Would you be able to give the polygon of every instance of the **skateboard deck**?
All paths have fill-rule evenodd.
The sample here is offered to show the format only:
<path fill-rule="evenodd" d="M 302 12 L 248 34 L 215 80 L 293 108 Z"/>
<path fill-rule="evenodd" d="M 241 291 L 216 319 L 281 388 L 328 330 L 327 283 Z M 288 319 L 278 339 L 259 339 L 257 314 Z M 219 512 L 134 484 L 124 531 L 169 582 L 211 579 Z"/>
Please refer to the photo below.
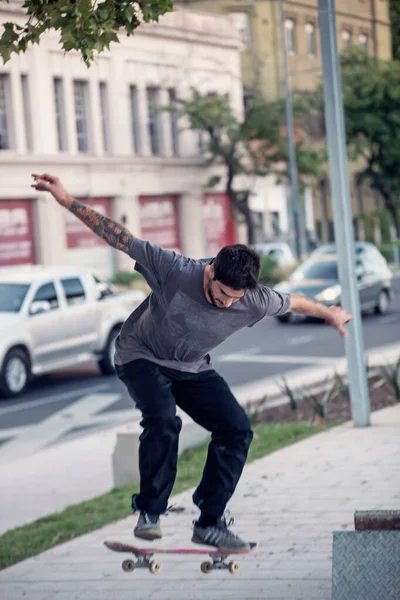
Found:
<path fill-rule="evenodd" d="M 162 567 L 161 563 L 153 558 L 154 554 L 171 554 L 208 555 L 212 560 L 201 563 L 200 568 L 203 573 L 210 573 L 214 570 L 228 569 L 231 574 L 235 574 L 239 572 L 240 568 L 238 561 L 225 562 L 230 555 L 248 554 L 257 547 L 257 543 L 251 542 L 249 550 L 233 551 L 228 552 L 215 548 L 173 548 L 139 547 L 129 544 L 113 541 L 104 541 L 106 547 L 115 552 L 130 553 L 134 555 L 137 560 L 127 559 L 122 562 L 122 570 L 129 572 L 139 568 L 146 568 L 153 574 L 159 573 Z"/>

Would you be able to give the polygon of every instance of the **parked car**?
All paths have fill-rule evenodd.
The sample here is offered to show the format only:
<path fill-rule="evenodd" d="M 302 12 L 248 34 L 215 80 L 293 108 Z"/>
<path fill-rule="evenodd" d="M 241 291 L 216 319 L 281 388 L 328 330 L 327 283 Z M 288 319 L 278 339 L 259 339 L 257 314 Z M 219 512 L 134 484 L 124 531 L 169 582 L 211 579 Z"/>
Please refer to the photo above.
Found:
<path fill-rule="evenodd" d="M 311 254 L 309 258 L 292 273 L 288 280 L 277 285 L 275 289 L 291 293 L 302 294 L 328 305 L 341 305 L 341 289 L 338 272 L 338 261 L 334 246 L 321 246 Z M 387 312 L 392 294 L 391 288 L 392 274 L 384 257 L 374 245 L 366 243 L 358 243 L 355 247 L 355 267 L 360 299 L 361 311 L 366 312 L 372 310 L 380 314 Z M 295 320 L 299 317 L 291 312 L 276 318 L 281 322 L 285 323 Z"/>
<path fill-rule="evenodd" d="M 113 360 L 115 341 L 122 324 L 129 315 L 145 298 L 145 293 L 140 290 L 119 293 L 117 289 L 97 278 L 86 268 L 33 266 L 28 268 L 0 269 L 0 397 L 14 397 L 24 393 L 32 376 L 48 373 L 60 368 L 69 367 L 90 361 L 97 362 L 102 373 L 107 375 L 115 372 Z"/>
<path fill-rule="evenodd" d="M 289 267 L 295 264 L 296 260 L 291 249 L 288 244 L 284 243 L 258 243 L 253 246 L 256 251 L 260 254 L 264 256 L 269 256 L 275 259 L 279 267 Z"/>
<path fill-rule="evenodd" d="M 356 256 L 365 256 L 368 254 L 371 256 L 376 255 L 376 251 L 383 259 L 383 257 L 375 245 L 371 243 L 367 242 L 355 242 L 354 247 L 355 252 Z M 317 256 L 324 255 L 336 254 L 336 248 L 334 244 L 323 244 L 318 247 L 310 254 L 310 258 Z"/>

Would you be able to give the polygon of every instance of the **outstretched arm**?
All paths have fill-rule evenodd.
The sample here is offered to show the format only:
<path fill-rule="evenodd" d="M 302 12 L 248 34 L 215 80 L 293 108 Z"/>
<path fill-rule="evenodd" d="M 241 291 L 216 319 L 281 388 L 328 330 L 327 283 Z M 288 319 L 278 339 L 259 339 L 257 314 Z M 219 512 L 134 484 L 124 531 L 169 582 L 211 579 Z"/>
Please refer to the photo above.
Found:
<path fill-rule="evenodd" d="M 101 214 L 70 196 L 58 178 L 49 174 L 43 174 L 41 175 L 33 174 L 34 181 L 33 188 L 39 191 L 49 191 L 61 206 L 62 205 L 74 214 L 88 227 L 111 246 L 128 254 L 129 248 L 134 236 L 124 227 L 108 217 Z"/>
<path fill-rule="evenodd" d="M 342 336 L 347 336 L 347 332 L 343 325 L 347 324 L 352 318 L 352 316 L 339 307 L 329 307 L 310 298 L 300 295 L 294 294 L 290 294 L 291 301 L 290 312 L 297 312 L 305 315 L 323 319 L 339 331 Z"/>

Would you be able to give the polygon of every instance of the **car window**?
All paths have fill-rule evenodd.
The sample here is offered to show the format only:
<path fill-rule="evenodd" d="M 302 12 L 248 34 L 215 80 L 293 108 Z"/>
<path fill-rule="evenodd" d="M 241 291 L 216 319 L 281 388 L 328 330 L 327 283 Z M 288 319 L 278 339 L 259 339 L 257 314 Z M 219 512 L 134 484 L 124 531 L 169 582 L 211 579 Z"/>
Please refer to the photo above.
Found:
<path fill-rule="evenodd" d="M 66 279 L 62 279 L 61 282 L 66 296 L 67 304 L 72 306 L 81 304 L 86 301 L 86 295 L 81 280 L 78 278 L 68 278 Z"/>
<path fill-rule="evenodd" d="M 43 285 L 39 287 L 33 299 L 33 302 L 44 301 L 48 301 L 52 310 L 59 308 L 59 304 L 56 290 L 54 284 L 51 282 Z"/>
<path fill-rule="evenodd" d="M 314 250 L 313 255 L 318 255 L 335 254 L 335 248 L 332 246 L 321 246 Z"/>
<path fill-rule="evenodd" d="M 338 265 L 337 261 L 316 261 L 305 264 L 294 272 L 291 279 L 297 281 L 305 279 L 321 279 L 338 280 Z"/>
<path fill-rule="evenodd" d="M 271 257 L 281 258 L 283 254 L 283 251 L 280 249 L 271 249 L 270 253 L 269 253 Z"/>
<path fill-rule="evenodd" d="M 29 284 L 20 284 L 0 283 L 0 312 L 10 312 L 19 313 L 28 290 L 30 286 Z"/>

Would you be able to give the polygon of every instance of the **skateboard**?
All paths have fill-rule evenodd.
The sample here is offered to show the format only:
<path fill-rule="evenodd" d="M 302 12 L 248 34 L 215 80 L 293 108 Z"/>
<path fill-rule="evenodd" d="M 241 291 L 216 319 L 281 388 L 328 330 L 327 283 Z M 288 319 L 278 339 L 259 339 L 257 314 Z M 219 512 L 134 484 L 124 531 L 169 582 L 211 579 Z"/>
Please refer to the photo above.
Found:
<path fill-rule="evenodd" d="M 247 554 L 252 551 L 257 547 L 257 543 L 250 543 L 250 549 L 245 551 L 231 552 L 225 552 L 216 548 L 215 549 L 195 548 L 183 548 L 165 549 L 148 547 L 144 548 L 114 541 L 104 541 L 106 547 L 115 552 L 131 553 L 135 556 L 137 560 L 127 559 L 122 562 L 122 569 L 127 572 L 131 572 L 138 568 L 146 568 L 153 574 L 158 574 L 162 568 L 161 562 L 153 559 L 154 554 L 185 554 L 208 555 L 211 559 L 211 561 L 202 562 L 200 566 L 202 573 L 208 574 L 215 570 L 228 569 L 231 574 L 237 574 L 241 568 L 237 561 L 225 562 L 230 555 L 243 554 Z"/>

